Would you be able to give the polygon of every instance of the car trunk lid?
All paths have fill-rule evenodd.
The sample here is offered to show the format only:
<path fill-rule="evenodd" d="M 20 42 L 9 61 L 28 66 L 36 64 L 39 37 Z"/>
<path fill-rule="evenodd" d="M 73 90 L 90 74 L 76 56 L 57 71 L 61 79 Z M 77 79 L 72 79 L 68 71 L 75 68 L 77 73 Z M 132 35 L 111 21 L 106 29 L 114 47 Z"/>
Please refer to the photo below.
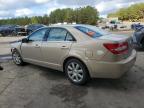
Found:
<path fill-rule="evenodd" d="M 112 34 L 108 34 L 110 35 L 106 35 L 99 38 L 100 39 L 105 40 L 103 44 L 103 46 L 107 49 L 109 53 L 113 54 L 116 58 L 116 62 L 117 61 L 124 59 L 125 59 L 131 55 L 133 47 L 132 49 L 132 45 L 131 38 L 130 36 L 120 35 Z"/>

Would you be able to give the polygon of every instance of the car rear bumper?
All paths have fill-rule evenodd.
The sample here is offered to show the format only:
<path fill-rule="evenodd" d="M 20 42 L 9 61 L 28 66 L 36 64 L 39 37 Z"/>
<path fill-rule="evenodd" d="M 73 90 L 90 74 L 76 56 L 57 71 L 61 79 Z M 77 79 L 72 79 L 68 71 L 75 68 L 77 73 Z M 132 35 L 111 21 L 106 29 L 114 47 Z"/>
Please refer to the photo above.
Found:
<path fill-rule="evenodd" d="M 131 56 L 128 57 L 128 58 L 118 62 L 98 62 L 95 60 L 90 60 L 88 61 L 89 67 L 88 66 L 89 70 L 91 77 L 104 78 L 118 78 L 122 76 L 125 72 L 129 71 L 134 64 L 136 60 L 136 52 L 137 51 L 133 50 Z"/>

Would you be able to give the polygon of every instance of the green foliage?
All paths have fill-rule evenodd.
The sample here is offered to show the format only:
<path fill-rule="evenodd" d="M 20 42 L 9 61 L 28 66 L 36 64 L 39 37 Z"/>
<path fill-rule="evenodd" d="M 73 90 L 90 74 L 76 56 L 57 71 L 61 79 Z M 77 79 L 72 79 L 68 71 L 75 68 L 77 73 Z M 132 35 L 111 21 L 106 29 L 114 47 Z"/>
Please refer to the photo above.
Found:
<path fill-rule="evenodd" d="M 137 21 L 141 19 L 144 19 L 144 3 L 138 3 L 140 4 L 136 4 L 129 6 L 131 7 L 126 8 L 122 8 L 119 10 L 117 12 L 108 14 L 108 17 L 117 17 L 121 20 L 124 20 Z"/>
<path fill-rule="evenodd" d="M 24 17 L 8 19 L 1 19 L 0 21 L 0 25 L 7 24 L 14 24 L 23 25 L 34 24 L 39 23 L 47 25 L 57 23 L 61 23 L 65 22 L 70 23 L 74 22 L 86 24 L 91 24 L 95 25 L 97 22 L 99 14 L 96 8 L 89 6 L 85 6 L 87 7 L 73 9 L 69 8 L 61 9 L 57 9 L 51 12 L 49 16 L 48 15 L 40 16 L 28 17 Z"/>
<path fill-rule="evenodd" d="M 31 19 L 31 23 L 34 24 L 38 23 L 38 21 L 36 17 L 32 17 Z"/>
<path fill-rule="evenodd" d="M 98 12 L 95 8 L 88 6 L 87 7 L 81 8 L 78 9 L 78 21 L 76 22 L 80 23 L 85 24 L 90 24 L 95 25 L 98 19 Z"/>
<path fill-rule="evenodd" d="M 49 24 L 48 20 L 48 16 L 44 15 L 45 16 L 41 16 L 29 17 L 23 17 L 8 19 L 1 19 L 0 21 L 0 25 L 9 24 L 23 25 L 34 24 L 38 23 L 45 24 L 45 25 Z"/>

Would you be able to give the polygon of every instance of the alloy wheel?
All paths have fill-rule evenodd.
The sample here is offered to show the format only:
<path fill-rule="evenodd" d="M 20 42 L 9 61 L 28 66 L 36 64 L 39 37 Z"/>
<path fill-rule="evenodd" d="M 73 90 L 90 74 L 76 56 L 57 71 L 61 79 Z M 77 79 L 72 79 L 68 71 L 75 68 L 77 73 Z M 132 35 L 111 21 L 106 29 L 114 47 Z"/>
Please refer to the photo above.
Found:
<path fill-rule="evenodd" d="M 13 55 L 13 61 L 17 64 L 21 64 L 22 62 L 20 55 L 16 52 L 14 52 Z"/>
<path fill-rule="evenodd" d="M 79 82 L 83 80 L 83 70 L 81 66 L 77 63 L 75 62 L 71 62 L 67 67 L 67 71 L 69 78 L 75 82 Z"/>

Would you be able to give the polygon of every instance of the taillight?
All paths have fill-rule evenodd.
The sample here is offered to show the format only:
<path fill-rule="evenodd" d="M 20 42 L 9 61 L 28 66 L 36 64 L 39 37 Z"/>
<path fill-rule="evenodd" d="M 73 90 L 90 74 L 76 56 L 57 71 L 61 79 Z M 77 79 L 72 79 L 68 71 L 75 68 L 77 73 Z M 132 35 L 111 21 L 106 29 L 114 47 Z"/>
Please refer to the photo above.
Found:
<path fill-rule="evenodd" d="M 105 43 L 103 44 L 105 48 L 106 48 L 114 54 L 121 54 L 129 52 L 128 51 L 128 42 L 124 42 L 120 43 Z"/>

